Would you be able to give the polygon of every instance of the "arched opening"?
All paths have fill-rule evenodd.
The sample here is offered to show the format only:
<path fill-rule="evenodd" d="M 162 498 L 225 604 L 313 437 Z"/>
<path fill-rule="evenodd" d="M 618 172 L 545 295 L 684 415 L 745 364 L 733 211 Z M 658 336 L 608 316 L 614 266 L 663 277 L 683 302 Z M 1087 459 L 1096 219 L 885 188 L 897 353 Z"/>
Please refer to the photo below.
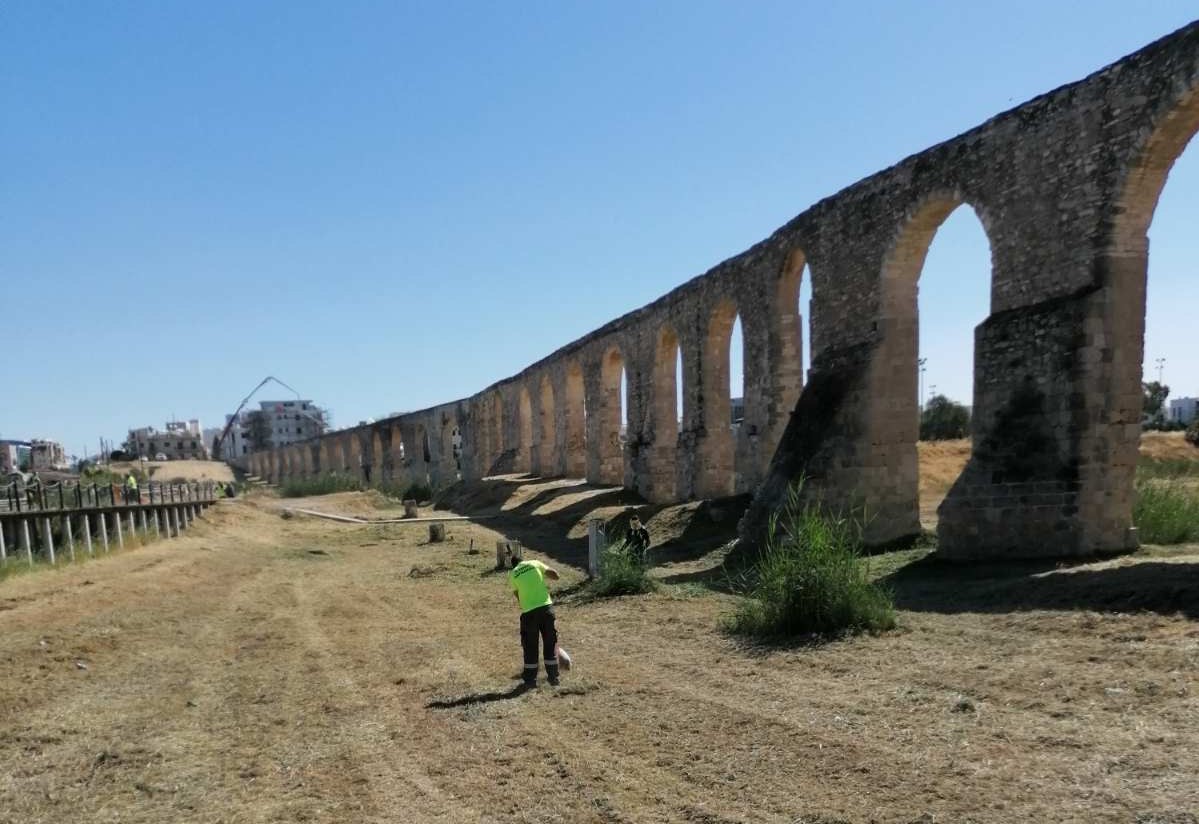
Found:
<path fill-rule="evenodd" d="M 582 365 L 577 361 L 573 361 L 567 366 L 565 376 L 564 419 L 565 435 L 564 444 L 566 461 L 565 472 L 570 477 L 582 478 L 586 476 L 587 458 L 587 444 L 585 400 L 585 387 Z"/>
<path fill-rule="evenodd" d="M 531 399 L 527 386 L 521 385 L 519 392 L 518 406 L 519 424 L 519 441 L 515 467 L 516 471 L 528 473 L 533 472 L 532 461 L 532 456 L 534 444 L 533 420 Z"/>
<path fill-rule="evenodd" d="M 1193 421 L 1199 386 L 1199 361 L 1193 353 L 1191 310 L 1195 303 L 1194 193 L 1199 185 L 1199 78 L 1189 77 L 1189 90 L 1161 117 L 1129 171 L 1114 213 L 1113 240 L 1105 260 L 1111 298 L 1107 299 L 1100 339 L 1087 343 L 1103 350 L 1100 361 L 1109 364 L 1102 396 L 1109 399 L 1100 426 L 1095 427 L 1100 462 L 1082 469 L 1084 496 L 1080 499 L 1079 518 L 1083 524 L 1107 524 L 1092 531 L 1094 545 L 1120 547 L 1120 532 L 1132 524 L 1135 470 L 1142 434 L 1124 423 L 1138 420 L 1143 428 Z M 1150 402 L 1161 397 L 1155 391 L 1157 382 L 1170 389 L 1157 415 Z"/>
<path fill-rule="evenodd" d="M 764 461 L 767 465 L 775 452 L 806 383 L 811 361 L 811 272 L 803 251 L 796 248 L 788 257 L 778 284 L 775 334 L 779 353 L 773 365 L 774 405 L 768 410 L 769 421 L 764 452 Z"/>
<path fill-rule="evenodd" d="M 676 331 L 667 324 L 659 333 L 655 354 L 650 416 L 653 435 L 653 444 L 650 456 L 650 495 L 652 500 L 659 502 L 674 501 L 677 496 L 677 447 L 682 400 L 681 349 Z"/>
<path fill-rule="evenodd" d="M 977 212 L 956 195 L 941 194 L 924 201 L 904 226 L 884 264 L 882 286 L 882 368 L 875 370 L 874 442 L 884 458 L 879 462 L 887 477 L 879 482 L 894 498 L 880 502 L 880 521 L 894 520 L 891 531 L 902 535 L 935 528 L 938 508 L 968 462 L 972 448 L 970 416 L 974 405 L 974 332 L 990 313 L 992 258 L 990 241 Z"/>
<path fill-rule="evenodd" d="M 534 469 L 540 475 L 547 476 L 560 474 L 556 433 L 555 402 L 553 387 L 548 375 L 544 375 L 540 383 L 538 417 L 539 421 L 537 437 L 538 438 L 536 462 Z"/>
<path fill-rule="evenodd" d="M 735 487 L 735 451 L 734 410 L 730 388 L 733 380 L 730 364 L 730 346 L 733 330 L 739 319 L 736 306 L 730 299 L 724 299 L 717 304 L 711 315 L 704 342 L 702 359 L 703 393 L 700 403 L 704 416 L 704 435 L 699 452 L 696 492 L 700 498 L 717 498 L 732 494 Z M 739 375 L 743 373 L 743 359 L 739 359 Z"/>
<path fill-rule="evenodd" d="M 625 423 L 625 399 L 627 391 L 624 358 L 618 347 L 612 347 L 604 356 L 601 366 L 601 394 L 598 426 L 599 476 L 600 483 L 622 485 L 624 481 L 624 463 L 623 434 Z"/>
<path fill-rule="evenodd" d="M 330 472 L 331 462 L 330 449 L 329 444 L 326 440 L 322 439 L 319 445 L 319 451 L 318 458 L 319 462 L 318 471 L 322 473 Z"/>

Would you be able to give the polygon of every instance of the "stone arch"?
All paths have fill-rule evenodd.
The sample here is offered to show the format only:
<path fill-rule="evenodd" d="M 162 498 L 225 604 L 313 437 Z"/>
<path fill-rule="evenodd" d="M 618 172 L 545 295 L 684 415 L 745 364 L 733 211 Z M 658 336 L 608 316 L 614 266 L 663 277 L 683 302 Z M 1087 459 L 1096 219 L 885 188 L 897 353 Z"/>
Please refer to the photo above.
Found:
<path fill-rule="evenodd" d="M 532 404 L 530 394 L 527 386 L 522 384 L 519 389 L 518 396 L 518 446 L 517 455 L 514 467 L 516 471 L 529 473 L 533 471 L 534 428 Z"/>
<path fill-rule="evenodd" d="M 587 452 L 588 448 L 585 401 L 585 384 L 582 364 L 576 359 L 570 361 L 565 368 L 563 400 L 563 442 L 565 462 L 564 473 L 571 477 L 585 477 L 587 469 Z"/>
<path fill-rule="evenodd" d="M 919 324 L 918 285 L 934 235 L 950 215 L 963 206 L 972 211 L 986 235 L 991 256 L 988 278 L 994 280 L 994 248 L 993 233 L 985 210 L 964 198 L 960 192 L 937 191 L 923 198 L 908 212 L 883 260 L 879 284 L 879 311 L 877 327 L 881 342 L 874 357 L 870 377 L 870 396 L 878 401 L 869 405 L 870 443 L 875 454 L 866 463 L 873 508 L 871 528 L 889 537 L 919 534 L 921 529 L 919 511 L 919 470 L 917 446 L 920 427 L 919 388 Z M 979 374 L 976 363 L 972 374 Z"/>
<path fill-rule="evenodd" d="M 1114 546 L 1129 543 L 1121 538 L 1132 525 L 1135 469 L 1138 459 L 1143 397 L 1142 390 L 1150 248 L 1149 230 L 1171 170 L 1199 132 L 1199 77 L 1191 77 L 1189 86 L 1158 118 L 1127 169 L 1112 211 L 1112 235 L 1096 270 L 1109 294 L 1096 314 L 1100 316 L 1087 336 L 1086 347 L 1099 350 L 1091 362 L 1093 397 L 1103 399 L 1103 407 L 1090 413 L 1097 420 L 1094 455 L 1098 458 L 1080 466 L 1079 522 L 1089 534 L 1084 535 L 1084 544 Z"/>
<path fill-rule="evenodd" d="M 720 299 L 710 313 L 702 348 L 702 392 L 700 403 L 703 413 L 704 434 L 699 451 L 695 493 L 702 498 L 715 498 L 730 495 L 734 492 L 735 469 L 735 445 L 732 427 L 732 413 L 729 389 L 730 373 L 729 355 L 731 335 L 739 313 L 736 303 L 730 298 Z"/>
<path fill-rule="evenodd" d="M 319 443 L 318 452 L 318 472 L 325 473 L 331 471 L 332 463 L 330 444 L 328 438 L 322 438 Z"/>
<path fill-rule="evenodd" d="M 622 430 L 627 412 L 623 407 L 621 395 L 621 382 L 625 375 L 625 358 L 619 346 L 613 345 L 606 351 L 601 362 L 599 407 L 597 417 L 598 481 L 605 484 L 624 485 L 625 456 L 622 439 Z"/>
<path fill-rule="evenodd" d="M 536 448 L 534 470 L 538 475 L 549 476 L 561 474 L 557 438 L 555 398 L 553 386 L 548 374 L 544 374 L 541 379 L 538 397 Z"/>
<path fill-rule="evenodd" d="M 652 501 L 669 502 L 678 498 L 678 441 L 679 431 L 678 398 L 678 366 L 681 356 L 680 338 L 672 325 L 664 324 L 659 331 L 654 352 L 653 373 L 650 407 L 650 424 L 653 434 L 653 442 L 649 459 L 650 484 L 649 491 Z"/>

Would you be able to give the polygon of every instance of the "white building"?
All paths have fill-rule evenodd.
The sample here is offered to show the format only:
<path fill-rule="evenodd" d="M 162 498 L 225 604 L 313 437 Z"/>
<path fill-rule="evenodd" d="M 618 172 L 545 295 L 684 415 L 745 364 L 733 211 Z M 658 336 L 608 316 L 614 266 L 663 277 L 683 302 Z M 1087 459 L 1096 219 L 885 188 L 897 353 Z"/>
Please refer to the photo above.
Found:
<path fill-rule="evenodd" d="M 1196 416 L 1199 411 L 1199 398 L 1191 397 L 1184 397 L 1175 399 L 1169 401 L 1168 420 L 1185 424 L 1189 424 Z"/>
<path fill-rule="evenodd" d="M 328 429 L 324 411 L 311 400 L 260 401 L 260 408 L 251 412 L 242 412 L 238 420 L 233 423 L 221 449 L 221 459 L 233 462 L 255 451 L 250 436 L 251 416 L 263 415 L 269 429 L 269 448 L 275 448 L 316 438 Z M 234 416 L 226 415 L 227 424 Z"/>
<path fill-rule="evenodd" d="M 267 416 L 271 424 L 271 447 L 279 447 L 314 438 L 323 433 L 326 428 L 323 410 L 319 409 L 312 400 L 294 400 L 292 401 L 264 401 L 260 403 L 260 412 Z"/>

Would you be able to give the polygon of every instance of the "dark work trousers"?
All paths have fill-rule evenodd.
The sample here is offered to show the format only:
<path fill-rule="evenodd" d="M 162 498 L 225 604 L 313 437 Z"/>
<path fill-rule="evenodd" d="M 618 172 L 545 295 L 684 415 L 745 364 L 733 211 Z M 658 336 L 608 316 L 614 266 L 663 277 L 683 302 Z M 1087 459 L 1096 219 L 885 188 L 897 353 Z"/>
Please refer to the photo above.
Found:
<path fill-rule="evenodd" d="M 522 674 L 525 684 L 535 684 L 539 667 L 539 658 L 538 641 L 542 643 L 547 678 L 552 683 L 556 683 L 560 674 L 556 655 L 557 637 L 554 614 L 551 606 L 547 605 L 521 614 L 520 627 L 524 666 Z"/>

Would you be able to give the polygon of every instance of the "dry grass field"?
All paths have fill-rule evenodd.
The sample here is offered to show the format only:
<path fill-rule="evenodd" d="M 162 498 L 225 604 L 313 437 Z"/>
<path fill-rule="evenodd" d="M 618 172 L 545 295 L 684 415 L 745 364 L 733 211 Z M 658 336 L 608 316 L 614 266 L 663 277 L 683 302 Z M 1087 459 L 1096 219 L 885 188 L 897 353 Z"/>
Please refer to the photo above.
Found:
<path fill-rule="evenodd" d="M 184 537 L 69 568 L 11 577 L 0 586 L 0 823 L 47 822 L 809 822 L 1186 822 L 1199 808 L 1199 546 L 1079 566 L 946 570 L 910 551 L 871 559 L 895 592 L 901 623 L 895 632 L 809 647 L 750 649 L 721 633 L 718 622 L 735 601 L 708 571 L 719 555 L 689 550 L 683 538 L 731 528 L 726 513 L 694 505 L 657 511 L 650 525 L 656 539 L 677 537 L 659 552 L 659 593 L 604 601 L 589 600 L 579 585 L 577 521 L 593 510 L 620 506 L 619 492 L 513 481 L 475 492 L 494 519 L 450 524 L 448 542 L 430 546 L 424 525 L 354 525 L 280 514 L 281 501 L 265 495 L 219 504 Z M 527 546 L 563 569 L 557 608 L 563 642 L 578 662 L 559 687 L 520 692 L 516 609 L 493 565 L 496 530 L 519 531 Z M 347 494 L 302 502 L 318 509 L 371 513 L 379 499 Z"/>

